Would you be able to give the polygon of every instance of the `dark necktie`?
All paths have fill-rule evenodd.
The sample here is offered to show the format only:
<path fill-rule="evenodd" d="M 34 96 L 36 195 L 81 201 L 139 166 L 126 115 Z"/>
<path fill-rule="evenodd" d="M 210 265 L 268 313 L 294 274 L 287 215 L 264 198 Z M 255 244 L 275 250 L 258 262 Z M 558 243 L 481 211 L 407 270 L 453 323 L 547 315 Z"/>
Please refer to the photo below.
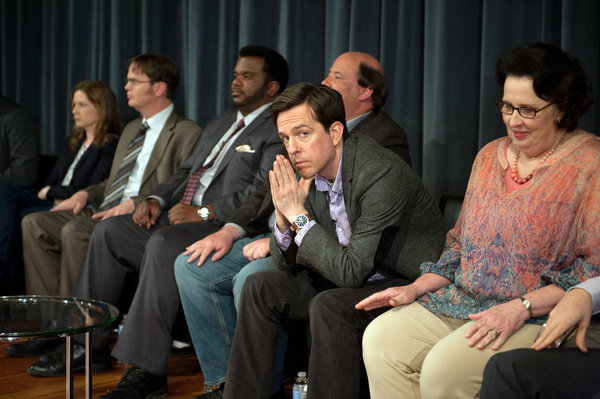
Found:
<path fill-rule="evenodd" d="M 99 208 L 99 212 L 110 208 L 120 203 L 122 198 L 123 192 L 133 169 L 136 163 L 137 158 L 142 149 L 146 134 L 145 134 L 149 127 L 147 123 L 143 122 L 136 136 L 129 144 L 127 149 L 127 153 L 123 159 L 114 180 L 111 184 L 103 201 Z"/>
<path fill-rule="evenodd" d="M 215 155 L 210 161 L 196 170 L 189 178 L 185 191 L 182 198 L 181 203 L 190 205 L 198 183 L 198 182 L 203 172 L 210 168 L 214 163 L 222 151 L 225 146 L 231 139 L 237 133 L 245 126 L 244 119 L 241 119 L 236 126 L 234 130 L 221 145 L 219 149 Z"/>

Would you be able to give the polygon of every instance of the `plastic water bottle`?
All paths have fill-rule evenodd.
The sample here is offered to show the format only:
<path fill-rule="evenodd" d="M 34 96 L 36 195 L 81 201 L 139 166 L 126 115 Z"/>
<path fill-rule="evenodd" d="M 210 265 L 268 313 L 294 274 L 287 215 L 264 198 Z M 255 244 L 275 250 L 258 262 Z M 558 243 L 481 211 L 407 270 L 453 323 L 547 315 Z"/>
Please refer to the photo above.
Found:
<path fill-rule="evenodd" d="M 300 371 L 294 383 L 293 388 L 293 399 L 307 399 L 307 392 L 308 384 L 307 373 L 304 371 Z"/>

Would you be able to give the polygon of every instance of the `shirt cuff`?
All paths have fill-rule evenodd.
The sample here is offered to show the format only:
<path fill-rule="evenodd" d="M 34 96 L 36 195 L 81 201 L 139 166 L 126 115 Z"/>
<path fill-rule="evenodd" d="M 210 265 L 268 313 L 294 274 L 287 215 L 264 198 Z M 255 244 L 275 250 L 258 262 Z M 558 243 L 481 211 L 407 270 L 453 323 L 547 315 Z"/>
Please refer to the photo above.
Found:
<path fill-rule="evenodd" d="M 244 238 L 246 235 L 246 231 L 240 226 L 235 223 L 230 222 L 228 223 L 227 223 L 223 226 L 231 226 L 235 228 L 239 231 L 241 235 L 240 238 Z"/>
<path fill-rule="evenodd" d="M 311 221 L 297 233 L 294 239 L 295 242 L 299 247 L 304 237 L 305 236 L 310 228 L 316 224 L 316 220 L 311 220 Z"/>
<path fill-rule="evenodd" d="M 166 205 L 166 203 L 164 199 L 158 196 L 154 195 L 149 195 L 151 196 L 146 197 L 145 200 L 148 199 L 155 199 L 159 201 L 161 208 L 164 208 Z"/>
<path fill-rule="evenodd" d="M 285 233 L 281 233 L 278 228 L 275 228 L 273 232 L 275 240 L 279 246 L 283 251 L 286 251 L 289 247 L 291 243 L 292 237 L 292 233 L 291 229 L 288 228 Z"/>
<path fill-rule="evenodd" d="M 598 277 L 589 279 L 570 288 L 567 292 L 574 288 L 579 288 L 583 289 L 591 295 L 592 299 L 592 314 L 596 314 L 600 313 L 600 277 Z"/>

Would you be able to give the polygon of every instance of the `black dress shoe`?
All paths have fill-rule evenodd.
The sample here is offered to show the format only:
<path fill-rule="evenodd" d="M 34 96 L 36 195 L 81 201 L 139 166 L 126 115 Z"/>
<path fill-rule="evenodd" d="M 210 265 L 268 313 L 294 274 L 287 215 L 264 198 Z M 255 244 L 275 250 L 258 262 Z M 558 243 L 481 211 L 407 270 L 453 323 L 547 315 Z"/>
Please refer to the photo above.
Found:
<path fill-rule="evenodd" d="M 63 344 L 51 352 L 41 356 L 39 360 L 28 368 L 28 372 L 37 376 L 46 376 L 50 377 L 57 376 L 65 376 L 66 372 L 66 344 Z M 93 350 L 93 358 L 91 367 L 93 372 L 97 372 L 109 370 L 112 366 L 110 354 L 108 347 Z M 85 348 L 80 344 L 76 342 L 73 345 L 73 366 L 74 372 L 80 372 L 85 370 Z"/>
<path fill-rule="evenodd" d="M 64 338 L 59 338 L 57 339 L 47 339 L 28 341 L 20 343 L 10 345 L 6 347 L 5 351 L 8 356 L 17 357 L 22 357 L 39 356 L 52 350 L 61 345 L 65 341 Z"/>
<path fill-rule="evenodd" d="M 138 367 L 133 366 L 124 373 L 118 385 L 113 389 L 97 399 L 160 399 L 168 396 L 166 375 L 157 375 L 146 371 Z"/>

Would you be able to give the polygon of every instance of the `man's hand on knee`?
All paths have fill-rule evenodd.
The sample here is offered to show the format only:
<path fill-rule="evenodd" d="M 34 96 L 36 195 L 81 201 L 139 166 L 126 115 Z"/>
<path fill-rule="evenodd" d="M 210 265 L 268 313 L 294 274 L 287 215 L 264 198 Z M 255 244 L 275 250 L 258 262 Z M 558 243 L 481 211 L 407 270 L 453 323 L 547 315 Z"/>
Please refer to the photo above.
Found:
<path fill-rule="evenodd" d="M 269 244 L 270 238 L 266 237 L 252 242 L 244 246 L 243 251 L 244 256 L 249 260 L 252 261 L 263 258 L 269 255 L 270 251 Z"/>
<path fill-rule="evenodd" d="M 186 248 L 184 255 L 190 256 L 187 262 L 191 263 L 198 259 L 198 266 L 201 266 L 211 253 L 215 252 L 211 260 L 214 262 L 222 258 L 231 248 L 233 242 L 241 237 L 240 232 L 235 227 L 226 225 L 216 232 L 207 236 L 203 239 L 196 242 Z"/>

